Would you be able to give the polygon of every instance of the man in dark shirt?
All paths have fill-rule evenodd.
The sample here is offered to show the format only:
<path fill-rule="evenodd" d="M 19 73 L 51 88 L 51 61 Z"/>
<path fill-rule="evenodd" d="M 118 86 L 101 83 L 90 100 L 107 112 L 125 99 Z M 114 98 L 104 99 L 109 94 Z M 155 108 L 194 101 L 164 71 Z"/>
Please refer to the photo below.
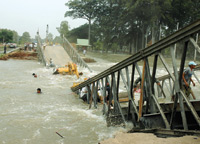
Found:
<path fill-rule="evenodd" d="M 4 49 L 4 54 L 6 54 L 6 48 L 7 50 L 6 44 L 5 42 Z"/>

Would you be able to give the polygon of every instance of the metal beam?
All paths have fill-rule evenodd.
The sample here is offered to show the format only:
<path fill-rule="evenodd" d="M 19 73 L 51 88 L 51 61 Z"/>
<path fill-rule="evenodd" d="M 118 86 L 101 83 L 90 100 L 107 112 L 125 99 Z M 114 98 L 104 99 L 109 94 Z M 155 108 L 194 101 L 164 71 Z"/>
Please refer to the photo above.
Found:
<path fill-rule="evenodd" d="M 137 115 L 138 116 L 139 116 L 138 113 L 137 107 L 135 103 L 131 97 L 130 91 L 124 76 L 121 70 L 120 73 L 120 74 L 124 84 L 127 90 L 129 99 L 131 102 L 133 106 L 134 110 Z"/>
<path fill-rule="evenodd" d="M 189 40 L 198 52 L 200 53 L 200 47 L 199 46 L 191 36 L 189 39 Z"/>
<path fill-rule="evenodd" d="M 173 48 L 171 46 L 170 50 L 171 52 L 172 62 L 174 73 L 175 79 L 174 83 L 175 89 L 176 96 L 175 94 L 175 99 L 172 112 L 171 116 L 171 120 L 170 124 L 172 125 L 174 123 L 172 123 L 175 116 L 177 105 L 177 96 L 179 100 L 179 103 L 181 110 L 182 121 L 184 129 L 184 130 L 188 130 L 187 120 L 186 118 L 184 106 L 183 101 L 182 95 L 181 97 L 180 92 L 180 86 L 178 80 L 178 73 L 177 69 L 175 56 Z"/>
<path fill-rule="evenodd" d="M 199 126 L 200 126 L 200 119 L 195 109 L 188 99 L 184 92 L 181 90 L 180 92 L 183 97 L 185 101 L 188 106 L 188 107 L 191 111 L 195 119 Z"/>
<path fill-rule="evenodd" d="M 142 116 L 143 101 L 144 87 L 145 72 L 146 63 L 146 59 L 144 59 L 143 69 L 141 81 L 141 91 L 140 96 L 139 107 L 139 111 L 138 122 Z"/>
<path fill-rule="evenodd" d="M 152 94 L 152 89 L 150 88 L 152 88 L 151 84 L 151 80 L 150 69 L 149 62 L 147 58 L 144 59 L 146 59 L 146 63 L 145 70 L 146 68 L 145 74 L 145 78 L 146 76 L 145 80 L 147 84 L 147 91 L 148 89 L 147 93 L 148 91 L 147 98 L 148 100 L 146 105 L 147 109 L 146 107 L 146 114 L 148 111 L 148 107 L 150 107 L 150 112 L 153 113 L 156 111 L 155 106 L 154 99 L 153 101 Z"/>
<path fill-rule="evenodd" d="M 156 71 L 157 67 L 158 55 L 157 54 L 154 56 L 154 60 L 152 74 L 152 79 L 151 84 L 152 94 L 156 95 L 155 94 L 154 86 L 155 80 Z"/>
<path fill-rule="evenodd" d="M 77 86 L 72 88 L 72 91 L 75 91 L 81 88 L 94 81 L 96 81 L 109 75 L 114 72 L 118 71 L 132 64 L 141 60 L 145 57 L 151 56 L 151 55 L 164 49 L 175 43 L 184 39 L 195 33 L 199 32 L 200 28 L 200 20 L 199 20 L 195 22 L 182 29 L 179 30 L 173 34 L 167 37 L 152 45 L 146 48 L 141 50 L 128 58 L 122 61 L 108 69 L 95 76 L 91 78 L 90 77 L 90 81 L 86 81 Z"/>
<path fill-rule="evenodd" d="M 131 77 L 130 90 L 130 95 L 133 100 L 133 86 L 134 80 L 135 68 L 135 64 L 132 64 L 132 72 Z M 131 100 L 129 100 L 128 105 L 127 119 L 129 119 L 129 115 L 131 111 Z M 134 122 L 135 122 L 135 117 L 133 116 L 134 121 L 133 119 Z M 134 123 L 134 127 L 136 124 Z M 133 113 L 132 115 L 134 115 Z"/>
<path fill-rule="evenodd" d="M 124 122 L 124 124 L 126 123 L 125 118 L 123 113 L 121 107 L 116 97 L 117 94 L 116 93 L 117 93 L 117 88 L 116 88 L 116 80 L 115 80 L 115 74 L 114 73 L 112 77 L 113 77 L 113 89 L 114 89 L 114 94 L 113 94 L 113 97 L 114 97 L 114 106 L 116 111 L 117 110 L 117 113 L 118 113 L 118 110 L 119 110 L 120 113 Z M 118 109 L 117 109 L 118 108 Z"/>
<path fill-rule="evenodd" d="M 170 129 L 170 127 L 169 122 L 168 122 L 166 117 L 157 99 L 155 96 L 155 95 L 152 94 L 153 100 L 154 100 L 157 107 L 162 117 L 166 127 L 166 129 Z"/>
<path fill-rule="evenodd" d="M 159 57 L 165 68 L 169 74 L 173 81 L 175 81 L 175 77 L 174 76 L 171 72 L 169 67 L 162 54 L 161 53 L 157 54 L 159 55 Z"/>
<path fill-rule="evenodd" d="M 69 42 L 63 35 L 63 43 L 67 42 L 66 43 L 67 46 L 63 45 L 64 48 L 72 60 L 73 61 L 76 63 L 78 61 L 74 59 L 77 58 L 79 58 L 80 62 L 81 63 L 77 63 L 81 65 L 82 65 L 87 68 L 91 73 L 92 71 L 82 58 L 80 56 L 78 53 Z"/>

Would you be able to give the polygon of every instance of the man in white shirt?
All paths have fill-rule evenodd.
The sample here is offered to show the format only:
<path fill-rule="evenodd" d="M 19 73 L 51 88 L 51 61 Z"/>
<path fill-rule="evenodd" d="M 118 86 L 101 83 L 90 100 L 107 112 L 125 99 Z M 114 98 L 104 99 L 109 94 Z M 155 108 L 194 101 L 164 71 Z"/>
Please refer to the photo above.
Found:
<path fill-rule="evenodd" d="M 88 92 L 86 87 L 83 87 L 80 94 L 80 100 L 81 98 L 84 102 L 87 101 L 87 92 Z"/>

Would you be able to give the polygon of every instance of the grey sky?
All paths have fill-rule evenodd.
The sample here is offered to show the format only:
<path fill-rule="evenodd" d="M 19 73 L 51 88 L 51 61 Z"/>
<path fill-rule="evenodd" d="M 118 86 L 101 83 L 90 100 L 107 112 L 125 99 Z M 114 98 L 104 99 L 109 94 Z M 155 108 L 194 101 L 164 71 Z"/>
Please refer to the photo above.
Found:
<path fill-rule="evenodd" d="M 0 0 L 0 28 L 4 28 L 17 31 L 20 36 L 25 32 L 29 32 L 32 38 L 34 38 L 38 29 L 39 29 L 40 35 L 43 39 L 46 35 L 46 29 L 47 23 L 49 26 L 49 32 L 53 34 L 54 37 L 59 35 L 55 27 L 59 27 L 61 22 L 65 20 L 69 22 L 69 25 L 71 29 L 79 26 L 85 23 L 87 23 L 87 21 L 82 19 L 77 19 L 65 18 L 64 15 L 67 10 L 68 10 L 66 6 L 64 5 L 69 1 L 67 0 Z"/>

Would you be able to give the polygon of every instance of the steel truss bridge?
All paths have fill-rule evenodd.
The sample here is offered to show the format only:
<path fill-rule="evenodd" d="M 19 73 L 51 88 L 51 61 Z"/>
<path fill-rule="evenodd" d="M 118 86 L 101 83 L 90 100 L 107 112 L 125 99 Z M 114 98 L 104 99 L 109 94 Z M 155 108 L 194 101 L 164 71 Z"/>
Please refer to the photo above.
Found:
<path fill-rule="evenodd" d="M 78 93 L 83 87 L 87 87 L 87 101 L 90 106 L 94 105 L 95 109 L 98 105 L 97 100 L 99 88 L 104 99 L 103 102 L 103 112 L 107 117 L 107 121 L 113 124 L 122 124 L 126 125 L 127 121 L 131 121 L 135 127 L 172 129 L 177 128 L 186 130 L 191 129 L 200 129 L 200 120 L 199 116 L 200 104 L 200 100 L 190 100 L 186 95 L 181 88 L 182 86 L 182 75 L 184 70 L 184 66 L 187 65 L 186 60 L 187 52 L 191 50 L 187 46 L 191 43 L 195 50 L 200 53 L 200 48 L 195 40 L 196 35 L 199 33 L 200 29 L 200 20 L 199 20 L 181 29 L 167 37 L 146 48 L 142 49 L 128 58 L 111 67 L 97 75 L 83 82 L 77 86 L 72 88 L 72 91 Z M 138 73 L 141 78 L 141 93 L 138 105 L 136 100 L 134 100 L 133 85 L 136 78 L 136 73 Z M 120 84 L 125 86 L 128 98 L 127 105 L 120 103 L 119 90 Z M 157 68 L 158 64 L 160 60 L 168 75 L 160 78 L 156 78 L 156 73 L 160 70 Z M 161 52 L 166 49 L 170 50 L 172 65 L 171 67 L 169 66 Z M 180 63 L 176 60 L 174 50 L 175 52 L 175 44 L 180 44 L 182 54 Z M 167 103 L 163 103 L 159 102 L 159 97 L 166 97 L 171 99 L 172 95 L 174 95 L 174 100 Z M 106 87 L 107 81 L 110 85 L 110 98 L 108 103 L 106 100 Z M 149 61 L 152 57 L 154 58 L 152 68 L 151 72 Z M 156 81 L 160 81 L 161 85 L 157 91 L 156 87 Z M 167 85 L 170 92 L 167 96 L 166 91 Z M 138 65 L 139 62 L 143 64 L 142 70 Z M 114 104 L 112 110 L 111 107 L 112 100 Z M 169 68 L 173 67 L 173 71 Z M 167 80 L 169 84 L 165 84 Z"/>

